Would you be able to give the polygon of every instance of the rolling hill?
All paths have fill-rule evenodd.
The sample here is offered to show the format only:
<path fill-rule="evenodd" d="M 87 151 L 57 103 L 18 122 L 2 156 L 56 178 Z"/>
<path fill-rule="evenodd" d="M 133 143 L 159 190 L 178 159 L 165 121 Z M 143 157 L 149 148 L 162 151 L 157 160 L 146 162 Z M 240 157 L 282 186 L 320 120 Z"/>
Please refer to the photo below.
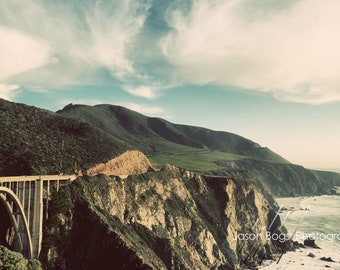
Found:
<path fill-rule="evenodd" d="M 214 175 L 226 175 L 234 177 L 244 176 L 256 182 L 263 190 L 277 196 L 288 196 L 334 194 L 333 185 L 340 185 L 340 174 L 310 170 L 290 163 L 282 157 L 269 149 L 241 136 L 227 132 L 215 131 L 200 127 L 174 124 L 159 118 L 148 117 L 123 107 L 105 104 L 93 106 L 70 104 L 56 113 L 63 116 L 83 121 L 98 128 L 120 140 L 124 140 L 128 145 L 145 153 L 149 158 L 154 166 L 160 167 L 166 163 L 171 163 L 179 167 Z"/>
<path fill-rule="evenodd" d="M 214 151 L 219 151 L 225 153 L 230 153 L 246 157 L 250 157 L 271 162 L 289 163 L 285 159 L 268 149 L 250 140 L 235 134 L 226 132 L 214 131 L 205 128 L 183 125 L 174 124 L 163 119 L 158 118 L 148 117 L 136 112 L 120 106 L 106 105 L 98 105 L 94 106 L 78 105 L 70 104 L 63 109 L 57 112 L 58 114 L 89 123 L 99 128 L 117 138 L 122 139 L 132 146 L 148 155 L 155 156 L 159 154 L 173 154 L 202 153 Z"/>

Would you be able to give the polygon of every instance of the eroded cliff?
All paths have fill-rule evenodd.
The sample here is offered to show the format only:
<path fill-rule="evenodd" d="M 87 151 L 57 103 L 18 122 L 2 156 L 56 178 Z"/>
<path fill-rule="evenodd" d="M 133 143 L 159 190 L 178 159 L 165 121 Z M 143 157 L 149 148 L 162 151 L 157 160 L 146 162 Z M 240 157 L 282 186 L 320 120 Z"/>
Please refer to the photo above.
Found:
<path fill-rule="evenodd" d="M 139 174 L 144 173 L 151 169 L 152 165 L 145 155 L 141 152 L 136 150 L 129 150 L 118 156 L 104 163 L 97 164 L 97 165 L 87 170 L 87 174 L 90 175 L 104 174 L 109 175 L 122 175 Z"/>
<path fill-rule="evenodd" d="M 241 179 L 231 179 L 220 177 L 207 177 L 168 165 L 160 171 L 128 176 L 125 180 L 119 177 L 103 175 L 80 177 L 71 184 L 52 196 L 50 211 L 50 219 L 46 221 L 41 259 L 49 269 L 235 269 L 246 265 L 251 266 L 256 265 L 263 257 L 271 257 L 276 248 L 270 241 L 265 239 L 265 229 L 273 216 L 273 210 L 268 202 L 254 185 Z M 252 241 L 241 241 L 237 235 L 250 232 L 262 236 Z M 259 220 L 253 231 L 251 228 L 255 223 Z"/>

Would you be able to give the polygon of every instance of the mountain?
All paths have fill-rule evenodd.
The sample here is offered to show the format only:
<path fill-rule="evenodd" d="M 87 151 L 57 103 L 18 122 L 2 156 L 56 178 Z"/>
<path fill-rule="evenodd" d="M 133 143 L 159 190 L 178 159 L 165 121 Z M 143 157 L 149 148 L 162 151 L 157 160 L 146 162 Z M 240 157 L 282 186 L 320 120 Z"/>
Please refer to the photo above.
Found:
<path fill-rule="evenodd" d="M 120 106 L 106 105 L 98 105 L 94 106 L 78 105 L 70 104 L 58 112 L 58 114 L 89 123 L 120 139 L 124 139 L 130 145 L 148 155 L 153 155 L 161 153 L 178 153 L 178 151 L 189 152 L 187 151 L 207 150 L 211 151 L 214 150 L 242 155 L 273 162 L 289 163 L 287 161 L 267 148 L 262 147 L 258 144 L 252 141 L 232 133 L 214 131 L 204 128 L 175 124 L 159 118 L 148 117 L 136 112 Z M 185 146 L 191 148 L 182 148 L 179 146 Z"/>
<path fill-rule="evenodd" d="M 277 196 L 288 196 L 334 194 L 333 185 L 340 185 L 340 174 L 336 173 L 308 170 L 300 166 L 291 164 L 274 152 L 250 140 L 232 133 L 210 130 L 205 128 L 175 124 L 159 118 L 148 117 L 120 106 L 106 105 L 87 106 L 83 105 L 69 105 L 56 113 L 30 106 L 10 102 L 0 99 L 0 119 L 2 126 L 0 130 L 0 175 L 21 175 L 67 173 L 73 173 L 80 170 L 86 170 L 99 164 L 104 164 L 118 155 L 128 150 L 139 150 L 148 156 L 154 167 L 159 168 L 167 163 L 171 163 L 179 167 L 212 175 L 229 176 L 243 175 L 256 182 L 263 190 Z"/>
<path fill-rule="evenodd" d="M 48 215 L 44 217 L 42 251 L 39 257 L 47 269 L 232 269 L 239 267 L 255 268 L 264 258 L 274 259 L 278 252 L 292 247 L 291 241 L 284 242 L 266 238 L 264 228 L 273 233 L 281 235 L 287 233 L 281 225 L 280 218 L 274 219 L 277 205 L 268 191 L 274 193 L 278 190 L 282 196 L 311 192 L 331 193 L 331 187 L 322 179 L 317 183 L 313 172 L 288 162 L 278 155 L 243 137 L 225 132 L 218 132 L 198 127 L 179 125 L 157 118 L 151 118 L 121 107 L 106 105 L 91 106 L 71 105 L 56 113 L 21 104 L 0 100 L 0 119 L 2 126 L 0 133 L 0 175 L 6 175 L 68 173 L 79 172 L 79 177 L 70 184 L 53 191 L 48 202 Z M 237 237 L 250 232 L 260 236 L 252 241 L 241 240 Z M 12 222 L 4 222 L 1 231 L 11 231 Z M 337 174 L 332 174 L 331 183 L 337 183 Z M 168 164 L 162 167 L 166 162 L 179 163 L 178 167 Z M 319 186 L 319 191 L 314 190 L 314 186 Z M 1 212 L 5 214 L 5 209 L 0 207 Z M 136 150 L 143 150 L 147 156 Z M 154 168 L 150 167 L 149 157 Z M 195 171 L 187 170 L 191 166 Z M 6 240 L 2 232 L 1 239 Z"/>
<path fill-rule="evenodd" d="M 13 175 L 49 174 L 66 173 L 74 173 L 75 169 L 82 169 L 91 167 L 100 162 L 106 161 L 129 149 L 128 145 L 107 133 L 85 122 L 81 122 L 77 120 L 64 117 L 58 114 L 45 110 L 23 104 L 18 104 L 0 99 L 0 121 L 1 125 L 0 134 L 0 175 L 4 176 Z"/>
<path fill-rule="evenodd" d="M 123 107 L 104 104 L 95 106 L 77 105 L 70 104 L 56 113 L 63 116 L 83 121 L 100 129 L 118 139 L 123 140 L 134 148 L 144 152 L 149 158 L 155 167 L 160 167 L 166 163 L 171 163 L 179 167 L 202 172 L 206 174 L 231 176 L 235 177 L 242 175 L 256 182 L 263 190 L 277 196 L 292 196 L 334 194 L 333 185 L 340 185 L 340 174 L 334 173 L 309 170 L 297 165 L 292 164 L 269 149 L 238 135 L 226 132 L 210 130 L 206 128 L 175 124 L 159 118 L 148 117 Z"/>

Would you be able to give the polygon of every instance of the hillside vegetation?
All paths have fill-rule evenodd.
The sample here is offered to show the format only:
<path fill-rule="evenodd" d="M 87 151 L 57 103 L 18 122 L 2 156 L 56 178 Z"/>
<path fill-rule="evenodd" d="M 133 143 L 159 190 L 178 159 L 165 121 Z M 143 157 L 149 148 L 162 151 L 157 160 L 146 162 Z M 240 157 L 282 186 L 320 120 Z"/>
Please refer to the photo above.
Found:
<path fill-rule="evenodd" d="M 261 146 L 253 141 L 232 133 L 215 131 L 199 127 L 174 124 L 163 119 L 150 117 L 145 116 L 141 114 L 120 106 L 108 105 L 101 105 L 91 106 L 70 104 L 63 109 L 57 112 L 61 115 L 87 122 L 120 139 L 124 138 L 127 143 L 133 147 L 143 152 L 147 155 L 156 156 L 159 154 L 165 154 L 202 153 L 202 151 L 217 151 L 256 158 L 270 162 L 275 162 L 288 163 L 287 161 L 269 149 Z"/>
<path fill-rule="evenodd" d="M 269 149 L 241 136 L 227 132 L 215 131 L 200 127 L 173 124 L 163 119 L 148 117 L 120 106 L 106 105 L 87 106 L 70 104 L 63 109 L 57 112 L 64 116 L 84 121 L 99 128 L 118 139 L 123 139 L 134 148 L 146 153 L 154 167 L 161 167 L 166 163 L 170 163 L 182 168 L 214 175 L 237 176 L 241 175 L 257 183 L 263 190 L 277 196 L 288 196 L 334 194 L 333 185 L 340 185 L 340 174 L 309 170 L 291 163 Z"/>
<path fill-rule="evenodd" d="M 177 153 L 165 154 L 161 154 L 151 155 L 149 158 L 152 163 L 156 168 L 160 168 L 165 164 L 171 162 L 173 165 L 195 171 L 207 172 L 209 171 L 222 169 L 224 167 L 215 162 L 218 160 L 240 160 L 245 159 L 250 157 L 235 154 L 218 151 L 203 151 L 201 152 L 197 151 L 195 152 Z"/>
<path fill-rule="evenodd" d="M 254 181 L 266 191 L 278 196 L 329 194 L 336 193 L 331 186 L 340 184 L 340 174 L 308 170 L 302 167 L 291 164 L 271 150 L 243 137 L 232 133 L 209 130 L 204 128 L 174 124 L 162 119 L 148 117 L 120 106 L 106 105 L 89 106 L 79 105 L 69 105 L 56 113 L 30 106 L 6 101 L 0 99 L 0 119 L 1 123 L 0 136 L 0 175 L 20 175 L 72 173 L 81 170 L 85 170 L 98 164 L 106 164 L 109 160 L 130 149 L 138 150 L 146 154 L 154 167 L 159 168 L 166 163 L 171 163 L 179 167 L 212 175 L 224 175 L 229 176 L 246 175 L 250 181 Z"/>
<path fill-rule="evenodd" d="M 0 99 L 0 121 L 1 125 L 0 134 L 0 175 L 20 175 L 43 174 L 70 173 L 74 173 L 75 167 L 83 169 L 108 160 L 120 153 L 124 152 L 128 148 L 126 144 L 97 128 L 86 123 L 73 119 L 67 118 L 52 112 L 34 107 L 10 102 Z"/>

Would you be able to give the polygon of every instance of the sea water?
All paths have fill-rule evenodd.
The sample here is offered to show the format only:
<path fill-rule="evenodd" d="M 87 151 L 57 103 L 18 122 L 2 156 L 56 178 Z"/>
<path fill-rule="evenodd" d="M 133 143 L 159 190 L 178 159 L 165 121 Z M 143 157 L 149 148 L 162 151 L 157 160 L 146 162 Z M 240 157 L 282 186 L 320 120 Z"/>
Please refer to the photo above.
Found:
<path fill-rule="evenodd" d="M 265 261 L 266 266 L 262 269 L 280 269 L 284 270 L 297 269 L 327 269 L 325 268 L 340 270 L 340 196 L 316 196 L 312 197 L 303 197 L 277 198 L 276 200 L 280 206 L 282 205 L 284 210 L 280 213 L 281 221 L 286 218 L 284 225 L 288 229 L 288 234 L 295 241 L 302 243 L 309 236 L 315 239 L 315 244 L 321 248 L 317 249 L 309 247 L 297 249 L 295 252 L 288 252 L 283 255 L 279 263 Z M 336 262 L 321 261 L 320 257 L 330 257 Z M 311 252 L 315 257 L 308 256 Z"/>

